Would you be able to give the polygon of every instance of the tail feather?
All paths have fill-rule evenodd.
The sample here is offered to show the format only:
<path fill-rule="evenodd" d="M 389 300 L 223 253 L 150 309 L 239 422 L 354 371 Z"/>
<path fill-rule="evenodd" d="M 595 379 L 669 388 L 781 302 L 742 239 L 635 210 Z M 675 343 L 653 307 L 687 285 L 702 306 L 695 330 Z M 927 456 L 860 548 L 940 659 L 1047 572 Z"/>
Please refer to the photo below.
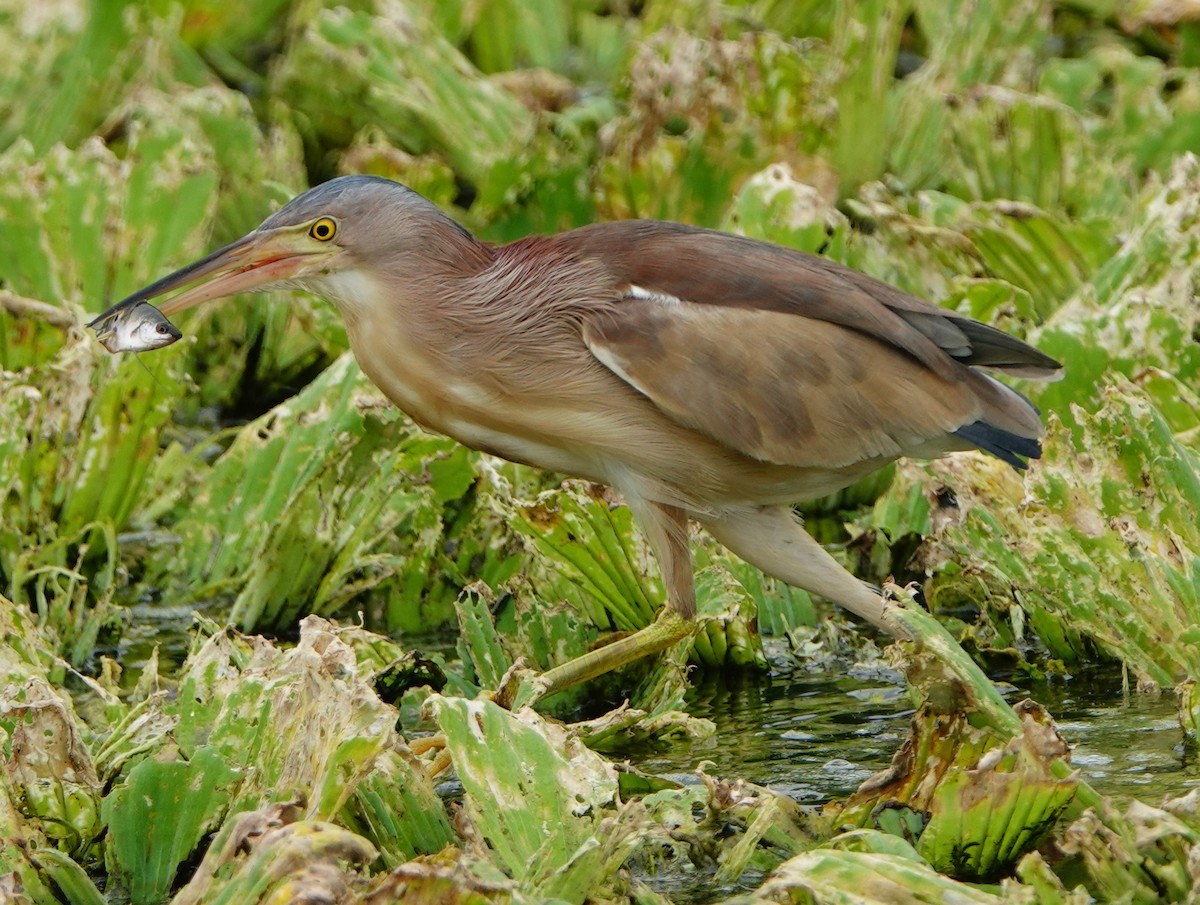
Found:
<path fill-rule="evenodd" d="M 999 428 L 984 421 L 976 421 L 952 432 L 957 436 L 982 450 L 992 454 L 1019 470 L 1025 470 L 1028 463 L 1022 457 L 1029 459 L 1040 458 L 1043 449 L 1038 439 L 1024 436 Z"/>

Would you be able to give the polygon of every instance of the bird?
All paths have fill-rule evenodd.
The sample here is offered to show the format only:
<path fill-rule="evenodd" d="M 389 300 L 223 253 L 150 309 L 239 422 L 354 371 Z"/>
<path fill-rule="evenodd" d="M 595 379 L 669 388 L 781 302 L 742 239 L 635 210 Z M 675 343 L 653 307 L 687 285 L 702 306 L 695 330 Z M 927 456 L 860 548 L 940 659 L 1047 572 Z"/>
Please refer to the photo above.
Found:
<path fill-rule="evenodd" d="M 300 193 L 242 238 L 128 296 L 100 317 L 181 289 L 158 306 L 166 317 L 214 299 L 252 290 L 294 286 L 330 300 L 343 316 L 352 353 L 369 379 L 418 425 L 488 454 L 612 487 L 630 507 L 659 564 L 667 602 L 650 626 L 542 673 L 541 695 L 551 694 L 685 639 L 696 623 L 690 526 L 697 523 L 732 553 L 778 580 L 829 599 L 894 637 L 905 637 L 879 589 L 854 577 L 805 531 L 792 506 L 838 491 L 900 457 L 934 458 L 958 450 L 981 449 L 1020 469 L 1041 455 L 1042 420 L 1035 405 L 994 375 L 1053 379 L 1062 367 L 1055 359 L 1002 331 L 926 301 L 832 260 L 747 237 L 673 222 L 632 220 L 594 223 L 555 235 L 526 237 L 506 244 L 485 243 L 416 191 L 382 177 L 349 174 Z"/>

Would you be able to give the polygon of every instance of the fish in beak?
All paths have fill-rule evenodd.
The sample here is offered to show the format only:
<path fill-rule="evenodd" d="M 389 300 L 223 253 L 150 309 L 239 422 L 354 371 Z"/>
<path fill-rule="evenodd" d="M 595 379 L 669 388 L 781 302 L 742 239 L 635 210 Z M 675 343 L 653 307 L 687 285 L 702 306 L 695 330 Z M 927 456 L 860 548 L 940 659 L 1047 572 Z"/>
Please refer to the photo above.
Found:
<path fill-rule="evenodd" d="M 110 353 L 141 352 L 161 348 L 172 344 L 182 337 L 182 333 L 155 307 L 145 302 L 116 308 L 89 323 L 88 327 L 96 331 L 97 339 Z"/>
<path fill-rule="evenodd" d="M 332 260 L 344 251 L 339 245 L 313 239 L 306 228 L 289 226 L 271 229 L 259 229 L 137 291 L 110 308 L 88 326 L 115 323 L 120 312 L 137 307 L 175 290 L 184 290 L 160 304 L 157 309 L 165 318 L 207 301 L 249 291 L 263 289 L 301 279 L 307 275 L 329 269 Z"/>

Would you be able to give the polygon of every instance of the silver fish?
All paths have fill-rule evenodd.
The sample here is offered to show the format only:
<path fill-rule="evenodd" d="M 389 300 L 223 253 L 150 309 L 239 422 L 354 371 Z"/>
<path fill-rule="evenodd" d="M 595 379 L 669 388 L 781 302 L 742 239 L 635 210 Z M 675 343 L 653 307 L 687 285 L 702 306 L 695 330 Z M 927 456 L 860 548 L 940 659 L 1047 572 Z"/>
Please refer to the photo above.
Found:
<path fill-rule="evenodd" d="M 133 305 L 106 312 L 87 325 L 96 332 L 98 341 L 111 353 L 149 351 L 167 346 L 182 338 L 182 333 L 155 306 L 140 301 Z"/>

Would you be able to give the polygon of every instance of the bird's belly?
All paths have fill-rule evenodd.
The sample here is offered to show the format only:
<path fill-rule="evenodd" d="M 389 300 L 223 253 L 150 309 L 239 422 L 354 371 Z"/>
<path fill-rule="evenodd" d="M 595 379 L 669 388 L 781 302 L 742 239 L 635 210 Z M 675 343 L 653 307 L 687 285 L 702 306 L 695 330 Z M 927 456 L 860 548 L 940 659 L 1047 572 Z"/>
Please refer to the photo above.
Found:
<path fill-rule="evenodd" d="M 506 395 L 484 381 L 419 366 L 418 354 L 390 357 L 358 356 L 365 372 L 384 393 L 422 427 L 450 437 L 470 447 L 514 461 L 615 486 L 621 492 L 702 512 L 749 504 L 767 505 L 812 499 L 840 489 L 874 467 L 861 463 L 849 469 L 798 468 L 750 459 L 668 418 L 644 397 L 606 379 L 594 386 L 567 382 L 557 391 Z M 371 365 L 380 361 L 391 362 L 386 370 Z"/>
<path fill-rule="evenodd" d="M 473 448 L 505 458 L 567 475 L 604 483 L 636 497 L 679 506 L 696 513 L 709 513 L 733 506 L 790 504 L 821 497 L 839 490 L 883 464 L 860 463 L 855 467 L 835 469 L 801 468 L 750 459 L 661 416 L 643 421 L 627 417 L 629 413 L 543 406 L 507 410 L 504 405 L 428 425 Z"/>
<path fill-rule="evenodd" d="M 363 363 L 364 371 L 386 396 L 422 427 L 447 436 L 469 447 L 518 462 L 573 476 L 602 481 L 609 479 L 593 456 L 575 440 L 569 427 L 578 420 L 578 413 L 537 402 L 518 403 L 504 398 L 478 383 L 456 377 L 403 374 L 379 370 Z"/>
<path fill-rule="evenodd" d="M 475 419 L 450 418 L 436 429 L 469 447 L 513 461 L 572 476 L 603 482 L 612 482 L 601 461 L 573 444 L 568 446 L 512 429 L 486 425 Z"/>

